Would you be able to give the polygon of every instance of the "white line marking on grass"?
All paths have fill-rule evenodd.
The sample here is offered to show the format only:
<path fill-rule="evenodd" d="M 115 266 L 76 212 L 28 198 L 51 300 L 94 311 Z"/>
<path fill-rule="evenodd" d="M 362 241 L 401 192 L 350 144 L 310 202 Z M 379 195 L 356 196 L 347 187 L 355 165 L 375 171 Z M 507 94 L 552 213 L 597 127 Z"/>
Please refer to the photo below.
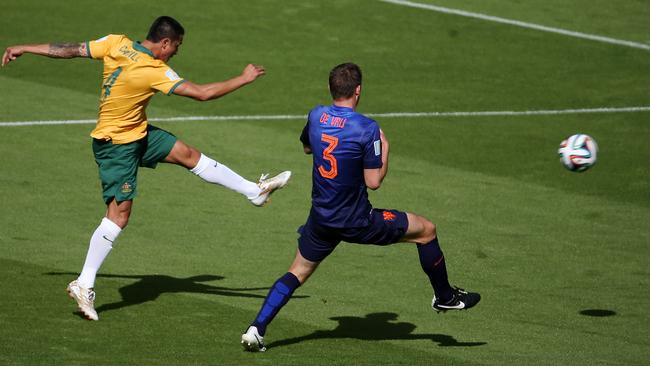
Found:
<path fill-rule="evenodd" d="M 221 121 L 244 120 L 281 120 L 306 119 L 306 115 L 252 115 L 244 116 L 232 115 L 230 116 L 183 116 L 173 117 L 149 118 L 148 121 L 153 122 L 179 122 L 202 121 Z M 0 127 L 24 126 L 45 125 L 87 124 L 94 124 L 98 121 L 95 119 L 80 119 L 78 120 L 48 120 L 24 121 L 0 122 Z"/>
<path fill-rule="evenodd" d="M 429 10 L 447 14 L 451 14 L 511 25 L 553 33 L 607 43 L 647 50 L 650 50 L 650 45 L 646 44 L 596 35 L 572 31 L 559 28 L 550 27 L 532 23 L 492 16 L 486 14 L 470 12 L 457 9 L 443 7 L 429 4 L 425 4 L 403 0 L 378 0 L 383 2 L 410 7 Z"/>
<path fill-rule="evenodd" d="M 539 110 L 517 111 L 495 111 L 441 112 L 407 112 L 385 113 L 368 113 L 365 115 L 372 117 L 380 117 L 384 118 L 397 117 L 448 117 L 487 116 L 517 116 L 540 115 L 553 115 L 576 114 L 611 113 L 622 113 L 645 112 L 650 111 L 650 106 L 642 106 L 638 107 L 630 107 L 610 108 L 606 107 L 596 108 L 571 109 L 553 110 Z"/>
<path fill-rule="evenodd" d="M 464 112 L 460 111 L 442 112 L 399 112 L 377 113 L 363 113 L 367 116 L 375 118 L 394 118 L 407 117 L 411 118 L 434 117 L 471 117 L 494 116 L 515 116 L 548 115 L 583 114 L 606 113 L 623 113 L 646 112 L 650 112 L 650 106 L 639 106 L 635 107 L 608 107 L 573 109 L 546 110 L 508 111 L 468 111 Z M 185 116 L 158 118 L 150 118 L 149 122 L 180 122 L 203 121 L 223 121 L 246 120 L 261 120 L 265 121 L 276 120 L 304 120 L 308 117 L 304 115 L 242 115 L 220 116 Z M 14 127 L 27 126 L 50 125 L 91 124 L 95 124 L 97 120 L 91 119 L 81 119 L 79 120 L 52 120 L 0 122 L 0 127 Z"/>

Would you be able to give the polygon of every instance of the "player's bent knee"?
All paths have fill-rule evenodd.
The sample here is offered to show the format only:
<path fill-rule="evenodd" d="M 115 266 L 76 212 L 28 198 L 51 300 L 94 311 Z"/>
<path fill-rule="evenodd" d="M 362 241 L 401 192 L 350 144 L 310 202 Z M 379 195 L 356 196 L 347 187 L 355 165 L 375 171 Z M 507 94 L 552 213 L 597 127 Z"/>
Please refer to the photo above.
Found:
<path fill-rule="evenodd" d="M 114 217 L 108 217 L 109 219 L 122 229 L 123 229 L 128 225 L 129 219 L 129 214 L 125 214 L 121 213 Z"/>
<path fill-rule="evenodd" d="M 422 218 L 422 225 L 423 229 L 419 239 L 418 238 L 418 243 L 425 244 L 429 243 L 430 242 L 436 238 L 436 225 L 424 218 Z"/>
<path fill-rule="evenodd" d="M 427 220 L 428 227 L 427 231 L 432 238 L 431 240 L 435 239 L 437 235 L 436 226 L 435 224 Z"/>
<path fill-rule="evenodd" d="M 312 262 L 305 259 L 300 256 L 294 260 L 288 271 L 295 275 L 301 284 L 305 283 L 307 280 L 314 272 L 317 268 L 319 263 L 317 262 Z"/>
<path fill-rule="evenodd" d="M 129 221 L 131 210 L 131 201 L 125 201 L 118 204 L 112 201 L 109 205 L 107 210 L 106 217 L 107 218 L 121 228 L 124 229 L 127 225 Z"/>
<path fill-rule="evenodd" d="M 187 169 L 191 169 L 195 167 L 199 160 L 201 155 L 200 151 L 186 144 L 180 140 L 177 140 L 170 153 L 165 159 L 166 162 L 181 165 L 187 168 Z"/>

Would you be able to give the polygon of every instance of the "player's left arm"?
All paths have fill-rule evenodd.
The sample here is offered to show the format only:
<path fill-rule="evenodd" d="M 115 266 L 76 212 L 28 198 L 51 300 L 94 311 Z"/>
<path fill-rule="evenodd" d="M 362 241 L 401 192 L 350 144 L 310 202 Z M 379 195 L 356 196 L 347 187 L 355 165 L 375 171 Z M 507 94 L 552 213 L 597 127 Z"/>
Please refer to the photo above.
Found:
<path fill-rule="evenodd" d="M 184 82 L 174 89 L 174 94 L 191 98 L 201 101 L 206 101 L 219 98 L 255 81 L 259 77 L 265 74 L 264 66 L 249 64 L 245 68 L 240 75 L 224 81 L 205 84 L 198 84 L 188 81 Z"/>
<path fill-rule="evenodd" d="M 364 179 L 366 186 L 372 190 L 376 190 L 379 189 L 388 171 L 389 142 L 380 128 L 381 156 L 382 165 L 380 168 L 368 169 L 364 169 Z"/>
<path fill-rule="evenodd" d="M 61 43 L 39 44 L 31 44 L 10 46 L 5 51 L 2 57 L 2 65 L 3 67 L 12 61 L 14 61 L 19 57 L 26 53 L 28 53 L 55 58 L 63 58 L 88 57 L 87 42 L 82 42 L 80 43 Z"/>

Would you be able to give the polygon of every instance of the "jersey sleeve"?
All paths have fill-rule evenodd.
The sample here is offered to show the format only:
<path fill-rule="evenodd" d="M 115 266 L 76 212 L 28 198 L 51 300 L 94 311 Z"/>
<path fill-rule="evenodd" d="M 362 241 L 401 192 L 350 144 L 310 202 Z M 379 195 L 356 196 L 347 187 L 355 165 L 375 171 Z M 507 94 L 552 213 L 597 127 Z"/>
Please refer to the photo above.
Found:
<path fill-rule="evenodd" d="M 379 127 L 377 123 L 373 121 L 363 142 L 364 144 L 364 154 L 363 152 L 364 169 L 374 169 L 381 168 L 383 165 L 381 158 L 381 147 L 380 132 Z"/>
<path fill-rule="evenodd" d="M 307 122 L 304 127 L 302 131 L 300 136 L 300 140 L 304 146 L 311 146 L 309 138 L 309 122 L 311 115 L 311 110 L 308 116 Z"/>
<path fill-rule="evenodd" d="M 115 35 L 111 34 L 95 40 L 86 42 L 87 49 L 89 58 L 98 59 L 102 59 L 109 53 L 111 48 L 121 40 L 125 36 L 121 35 Z"/>
<path fill-rule="evenodd" d="M 150 82 L 151 88 L 166 94 L 171 95 L 178 86 L 185 82 L 185 79 L 181 78 L 175 71 L 165 64 L 163 67 L 156 67 L 152 72 L 150 76 Z"/>

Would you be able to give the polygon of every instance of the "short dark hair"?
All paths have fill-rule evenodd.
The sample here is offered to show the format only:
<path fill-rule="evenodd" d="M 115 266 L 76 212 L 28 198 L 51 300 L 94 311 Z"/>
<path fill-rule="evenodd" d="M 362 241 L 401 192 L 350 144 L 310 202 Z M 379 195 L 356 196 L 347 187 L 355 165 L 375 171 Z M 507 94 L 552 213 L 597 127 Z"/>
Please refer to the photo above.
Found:
<path fill-rule="evenodd" d="M 174 40 L 178 40 L 184 35 L 185 31 L 181 24 L 173 18 L 168 16 L 160 16 L 154 21 L 149 30 L 148 34 L 146 38 L 147 40 L 155 43 L 160 41 L 161 39 L 168 38 Z"/>
<path fill-rule="evenodd" d="M 334 100 L 348 98 L 353 96 L 357 86 L 361 85 L 362 81 L 362 75 L 360 67 L 353 63 L 348 62 L 338 65 L 332 69 L 329 75 L 329 86 L 330 92 Z"/>

